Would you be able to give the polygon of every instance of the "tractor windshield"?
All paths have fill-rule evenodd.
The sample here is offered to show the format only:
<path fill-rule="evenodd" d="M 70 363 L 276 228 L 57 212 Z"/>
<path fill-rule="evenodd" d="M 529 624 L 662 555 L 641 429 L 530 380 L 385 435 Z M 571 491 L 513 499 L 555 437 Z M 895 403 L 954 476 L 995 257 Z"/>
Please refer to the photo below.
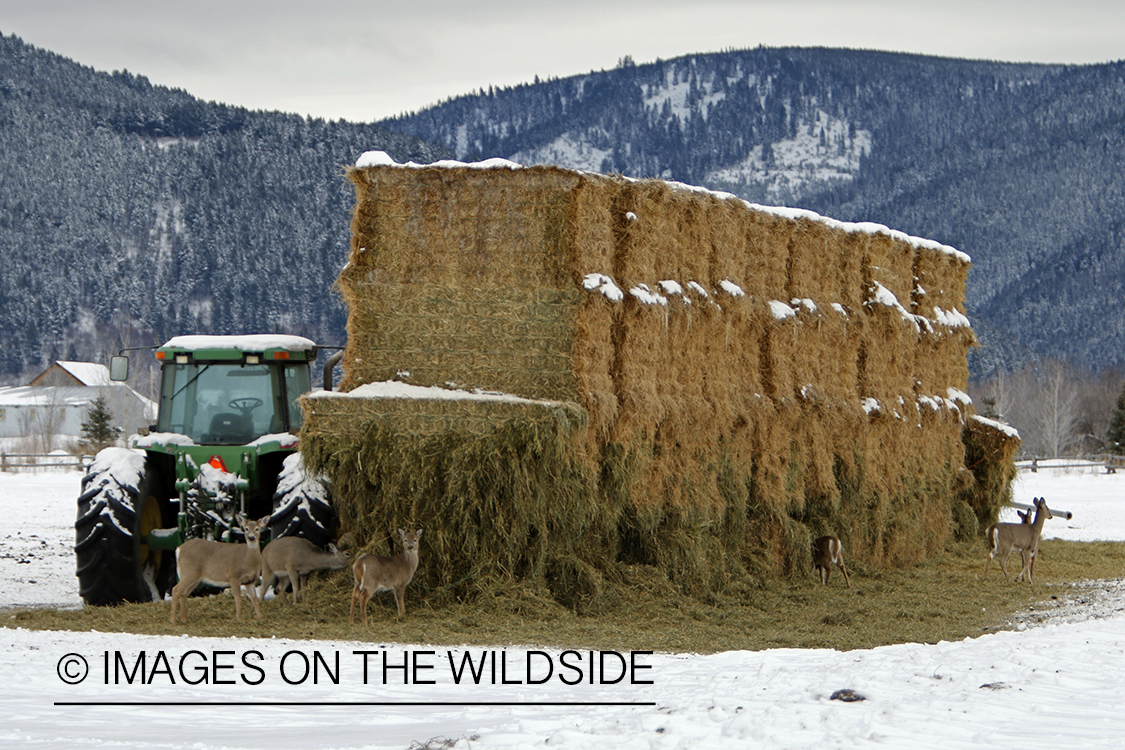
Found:
<path fill-rule="evenodd" d="M 296 431 L 300 425 L 300 412 L 295 400 L 310 387 L 308 366 L 304 364 L 291 365 L 190 363 L 164 365 L 160 407 L 157 425 L 158 431 L 184 434 L 200 445 L 242 445 L 268 434 Z"/>

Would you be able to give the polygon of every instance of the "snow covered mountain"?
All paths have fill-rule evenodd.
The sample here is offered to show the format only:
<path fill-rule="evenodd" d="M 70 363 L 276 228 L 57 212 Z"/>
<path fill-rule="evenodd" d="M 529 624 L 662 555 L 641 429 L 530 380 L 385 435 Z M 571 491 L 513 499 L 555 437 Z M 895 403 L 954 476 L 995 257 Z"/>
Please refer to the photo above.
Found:
<path fill-rule="evenodd" d="M 339 171 L 366 150 L 384 150 L 400 161 L 503 158 L 644 177 L 660 177 L 732 192 L 754 202 L 804 207 L 845 221 L 873 221 L 956 247 L 973 256 L 967 311 L 986 346 L 978 350 L 976 371 L 1048 355 L 1099 369 L 1125 363 L 1125 184 L 1125 64 L 1054 66 L 960 60 L 871 51 L 757 48 L 636 64 L 626 57 L 612 70 L 471 93 L 378 125 L 330 122 L 205 102 L 126 72 L 102 73 L 0 34 L 0 338 L 0 383 L 59 359 L 98 359 L 101 350 L 194 332 L 235 333 L 281 329 L 331 343 L 343 339 L 344 311 L 329 289 L 346 257 L 352 193 Z"/>
<path fill-rule="evenodd" d="M 685 57 L 636 66 L 626 57 L 616 69 L 467 95 L 384 123 L 389 129 L 442 143 L 463 159 L 502 157 L 526 163 L 549 163 L 639 177 L 663 177 L 731 192 L 756 202 L 804 207 L 844 220 L 876 222 L 958 247 L 975 259 L 968 290 L 971 317 L 986 345 L 978 352 L 978 372 L 1003 361 L 1011 366 L 1045 354 L 1100 369 L 1125 362 L 1125 317 L 1117 300 L 1125 278 L 1123 160 L 1125 156 L 1125 64 L 1085 66 L 1032 65 L 950 59 L 872 51 L 762 48 Z"/>

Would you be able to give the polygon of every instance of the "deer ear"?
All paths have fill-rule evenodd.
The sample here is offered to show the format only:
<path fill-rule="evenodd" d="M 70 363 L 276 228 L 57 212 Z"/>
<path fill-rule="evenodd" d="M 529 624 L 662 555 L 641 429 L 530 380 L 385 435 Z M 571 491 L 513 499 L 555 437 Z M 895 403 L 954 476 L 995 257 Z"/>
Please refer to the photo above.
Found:
<path fill-rule="evenodd" d="M 423 531 L 422 529 L 418 529 L 416 532 L 416 539 L 420 539 L 422 535 Z"/>
<path fill-rule="evenodd" d="M 398 530 L 399 535 L 404 538 L 405 537 L 405 533 L 404 529 L 400 528 Z"/>

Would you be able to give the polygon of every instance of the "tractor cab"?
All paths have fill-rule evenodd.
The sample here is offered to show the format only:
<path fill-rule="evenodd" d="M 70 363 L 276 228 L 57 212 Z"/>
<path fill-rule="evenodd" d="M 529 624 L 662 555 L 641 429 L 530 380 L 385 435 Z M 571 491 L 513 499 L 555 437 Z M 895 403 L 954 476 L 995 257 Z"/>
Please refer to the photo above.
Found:
<path fill-rule="evenodd" d="M 174 338 L 156 351 L 156 358 L 163 363 L 157 432 L 184 435 L 197 445 L 219 446 L 248 444 L 265 436 L 299 432 L 302 413 L 297 405 L 297 398 L 311 389 L 310 362 L 316 357 L 316 348 L 312 341 L 298 337 L 236 337 L 191 336 Z"/>

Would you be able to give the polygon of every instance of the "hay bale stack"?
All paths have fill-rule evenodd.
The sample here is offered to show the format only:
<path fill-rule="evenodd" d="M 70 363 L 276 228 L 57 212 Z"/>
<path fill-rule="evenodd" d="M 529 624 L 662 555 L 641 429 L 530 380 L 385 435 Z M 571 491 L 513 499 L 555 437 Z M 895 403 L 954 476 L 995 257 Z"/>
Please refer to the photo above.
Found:
<path fill-rule="evenodd" d="M 654 180 L 638 181 L 546 167 L 524 168 L 505 162 L 403 167 L 383 158 L 348 172 L 357 190 L 351 257 L 337 284 L 349 310 L 344 396 L 307 398 L 303 446 L 307 462 L 337 481 L 342 518 L 374 543 L 400 523 L 426 524 L 433 570 L 452 580 L 528 579 L 568 605 L 596 596 L 619 578 L 620 566 L 653 565 L 688 592 L 714 591 L 749 576 L 806 573 L 813 535 L 839 533 L 856 560 L 882 566 L 916 560 L 946 544 L 965 464 L 966 354 L 974 339 L 962 312 L 967 256 L 877 225 L 843 224 L 807 212 L 754 206 L 730 196 Z M 518 406 L 424 397 L 411 405 L 361 397 L 370 384 L 397 379 L 417 386 L 487 390 L 522 397 Z M 978 514 L 998 504 L 983 495 L 974 500 Z"/>

